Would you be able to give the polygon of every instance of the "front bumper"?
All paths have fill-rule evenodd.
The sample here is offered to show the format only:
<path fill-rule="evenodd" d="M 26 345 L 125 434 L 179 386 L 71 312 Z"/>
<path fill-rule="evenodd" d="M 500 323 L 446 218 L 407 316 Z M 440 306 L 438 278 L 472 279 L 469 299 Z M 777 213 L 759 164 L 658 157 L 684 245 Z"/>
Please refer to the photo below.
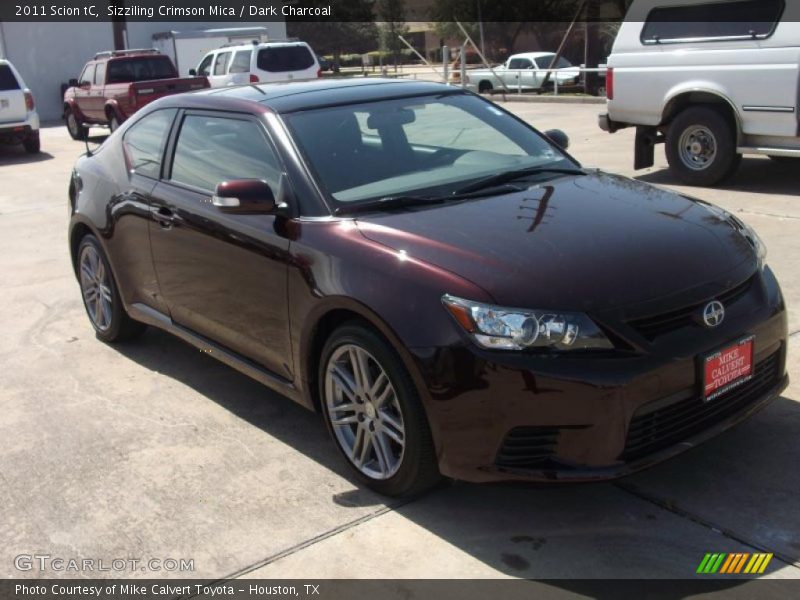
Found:
<path fill-rule="evenodd" d="M 586 481 L 619 477 L 649 466 L 691 448 L 752 415 L 781 393 L 789 381 L 785 373 L 787 338 L 786 312 L 777 282 L 767 268 L 733 314 L 727 325 L 711 330 L 697 326 L 675 331 L 654 342 L 647 350 L 603 356 L 550 356 L 482 351 L 466 343 L 463 347 L 414 351 L 428 388 L 425 399 L 443 474 L 458 479 L 477 482 L 504 480 L 552 481 Z M 709 402 L 703 402 L 700 358 L 747 335 L 755 335 L 753 363 L 756 371 L 753 380 Z"/>

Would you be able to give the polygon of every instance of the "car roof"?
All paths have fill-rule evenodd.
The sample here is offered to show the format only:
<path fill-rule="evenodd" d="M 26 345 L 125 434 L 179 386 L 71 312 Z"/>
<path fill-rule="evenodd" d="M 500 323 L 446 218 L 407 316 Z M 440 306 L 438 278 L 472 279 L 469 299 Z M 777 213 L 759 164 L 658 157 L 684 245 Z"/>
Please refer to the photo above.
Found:
<path fill-rule="evenodd" d="M 552 56 L 556 53 L 550 52 L 528 52 L 526 53 L 518 53 L 510 56 L 509 58 L 536 58 L 548 56 Z"/>
<path fill-rule="evenodd" d="M 273 47 L 302 46 L 310 48 L 306 42 L 299 40 L 279 40 L 281 41 L 251 42 L 245 42 L 238 44 L 225 45 L 214 50 L 210 51 L 206 54 L 210 54 L 214 52 L 220 52 L 233 50 L 252 49 L 257 49 Z"/>
<path fill-rule="evenodd" d="M 156 102 L 162 107 L 170 106 L 192 108 L 247 110 L 253 112 L 268 112 L 287 113 L 324 107 L 431 94 L 447 94 L 464 93 L 463 89 L 433 82 L 404 80 L 387 78 L 368 78 L 334 79 L 324 78 L 303 81 L 257 84 L 208 89 L 188 94 L 167 97 Z"/>

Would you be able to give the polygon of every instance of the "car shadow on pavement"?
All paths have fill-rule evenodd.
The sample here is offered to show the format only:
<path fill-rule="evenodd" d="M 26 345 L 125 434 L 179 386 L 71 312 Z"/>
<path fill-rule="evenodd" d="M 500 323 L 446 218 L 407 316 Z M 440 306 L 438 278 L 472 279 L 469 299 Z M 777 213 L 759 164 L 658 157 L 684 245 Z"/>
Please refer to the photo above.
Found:
<path fill-rule="evenodd" d="M 797 170 L 800 166 L 800 159 L 777 161 L 761 157 L 745 157 L 737 171 L 730 179 L 715 187 L 719 189 L 735 191 L 774 194 L 800 195 L 800 175 Z M 667 169 L 664 169 L 633 177 L 638 180 L 653 184 L 685 185 Z"/>
<path fill-rule="evenodd" d="M 706 552 L 776 552 L 770 572 L 800 560 L 800 514 L 796 509 L 800 478 L 800 443 L 800 403 L 783 396 L 750 420 L 695 449 L 651 469 L 616 482 L 576 484 L 471 484 L 449 481 L 418 499 L 398 503 L 379 496 L 355 482 L 335 449 L 320 417 L 168 334 L 151 328 L 137 343 L 112 346 L 129 359 L 180 382 L 327 469 L 353 482 L 354 489 L 331 496 L 331 502 L 344 507 L 395 505 L 393 515 L 407 521 L 401 536 L 392 537 L 391 552 L 414 555 L 427 543 L 424 562 L 419 564 L 420 577 L 466 577 L 470 572 L 448 570 L 448 553 L 441 548 L 453 548 L 505 575 L 523 578 L 691 578 Z M 380 520 L 353 528 L 336 552 L 344 557 L 358 555 L 366 548 L 387 546 L 375 538 L 385 525 Z M 564 581 L 564 589 L 580 591 L 580 583 Z M 431 545 L 430 533 L 447 543 Z M 746 580 L 729 580 L 729 585 L 739 585 Z"/>
<path fill-rule="evenodd" d="M 0 166 L 24 164 L 41 162 L 51 160 L 55 156 L 43 151 L 35 154 L 31 154 L 25 151 L 21 145 L 13 146 L 0 146 Z"/>

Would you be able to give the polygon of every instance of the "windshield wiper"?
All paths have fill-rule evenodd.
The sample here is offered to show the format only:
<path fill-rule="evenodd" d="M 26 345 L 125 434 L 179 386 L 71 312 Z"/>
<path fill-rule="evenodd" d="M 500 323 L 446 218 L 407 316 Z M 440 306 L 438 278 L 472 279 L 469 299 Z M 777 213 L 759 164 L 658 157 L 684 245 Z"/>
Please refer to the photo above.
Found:
<path fill-rule="evenodd" d="M 338 215 L 375 210 L 393 209 L 425 205 L 432 205 L 461 200 L 466 200 L 521 191 L 519 187 L 506 184 L 501 184 L 470 192 L 455 192 L 449 195 L 439 196 L 421 196 L 407 195 L 389 196 L 375 200 L 354 203 L 351 205 L 339 207 L 333 212 Z"/>
<path fill-rule="evenodd" d="M 384 210 L 424 205 L 439 204 L 445 202 L 448 198 L 447 196 L 433 197 L 425 196 L 399 195 L 397 196 L 389 196 L 373 200 L 361 202 L 355 202 L 350 205 L 342 206 L 335 209 L 335 214 L 346 214 L 374 210 Z"/>
<path fill-rule="evenodd" d="M 452 195 L 460 195 L 467 194 L 514 181 L 525 177 L 542 173 L 550 173 L 580 175 L 584 175 L 585 172 L 577 168 L 552 167 L 542 166 L 536 166 L 519 169 L 511 170 L 486 177 L 454 191 Z"/>

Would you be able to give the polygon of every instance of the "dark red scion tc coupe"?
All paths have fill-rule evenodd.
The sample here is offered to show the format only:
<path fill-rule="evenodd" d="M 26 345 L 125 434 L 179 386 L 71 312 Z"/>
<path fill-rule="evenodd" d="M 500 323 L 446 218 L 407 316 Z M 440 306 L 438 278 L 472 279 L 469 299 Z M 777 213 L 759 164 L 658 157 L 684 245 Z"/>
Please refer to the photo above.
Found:
<path fill-rule="evenodd" d="M 567 137 L 557 130 L 542 134 L 498 106 L 462 89 L 431 83 L 371 79 L 246 86 L 167 97 L 148 106 L 125 123 L 94 152 L 79 159 L 70 182 L 69 247 L 87 312 L 99 340 L 114 342 L 132 338 L 149 325 L 167 330 L 323 416 L 336 446 L 363 482 L 385 495 L 406 495 L 426 490 L 442 475 L 469 481 L 514 480 L 578 481 L 621 476 L 683 451 L 753 414 L 784 389 L 787 322 L 784 301 L 757 234 L 733 215 L 707 203 L 618 176 L 582 168 L 565 150 Z"/>

